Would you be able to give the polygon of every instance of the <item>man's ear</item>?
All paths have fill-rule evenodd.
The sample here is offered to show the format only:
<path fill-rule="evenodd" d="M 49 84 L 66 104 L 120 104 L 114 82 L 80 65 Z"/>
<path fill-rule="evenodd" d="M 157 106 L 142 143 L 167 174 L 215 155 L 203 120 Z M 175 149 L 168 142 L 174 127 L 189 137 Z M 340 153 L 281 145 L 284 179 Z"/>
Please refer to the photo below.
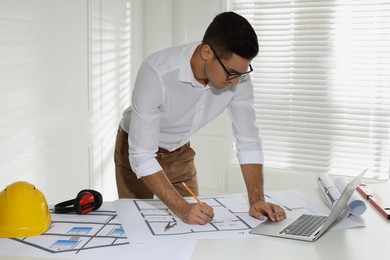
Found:
<path fill-rule="evenodd" d="M 213 54 L 211 49 L 209 45 L 207 44 L 203 44 L 201 47 L 200 53 L 202 60 L 207 60 L 211 58 L 213 58 Z"/>

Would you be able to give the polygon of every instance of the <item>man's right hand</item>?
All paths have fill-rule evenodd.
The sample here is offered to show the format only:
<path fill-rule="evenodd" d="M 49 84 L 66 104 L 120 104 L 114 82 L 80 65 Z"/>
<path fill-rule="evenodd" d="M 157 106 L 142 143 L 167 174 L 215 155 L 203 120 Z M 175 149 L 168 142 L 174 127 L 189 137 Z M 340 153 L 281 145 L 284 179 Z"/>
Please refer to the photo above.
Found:
<path fill-rule="evenodd" d="M 201 202 L 203 203 L 186 203 L 184 207 L 181 209 L 179 218 L 180 217 L 182 221 L 188 224 L 198 224 L 203 225 L 209 223 L 213 220 L 214 216 L 214 213 L 213 208 L 206 204 L 207 203 Z"/>
<path fill-rule="evenodd" d="M 213 210 L 210 206 L 203 202 L 199 203 L 189 203 L 176 191 L 163 171 L 160 171 L 154 174 L 142 177 L 142 178 L 151 191 L 161 200 L 184 222 L 188 224 L 206 224 L 212 221 L 214 214 Z"/>

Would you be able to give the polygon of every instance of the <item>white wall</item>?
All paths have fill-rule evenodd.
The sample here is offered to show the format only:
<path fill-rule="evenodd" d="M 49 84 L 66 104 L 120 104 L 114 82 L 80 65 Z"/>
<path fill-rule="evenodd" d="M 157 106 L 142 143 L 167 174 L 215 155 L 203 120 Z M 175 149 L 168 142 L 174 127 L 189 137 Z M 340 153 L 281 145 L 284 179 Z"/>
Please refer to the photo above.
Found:
<path fill-rule="evenodd" d="M 93 188 L 110 195 L 115 187 L 108 183 L 113 181 L 112 146 L 121 111 L 129 104 L 130 68 L 130 22 L 127 18 L 132 10 L 129 0 L 0 0 L 0 108 L 0 186 L 2 190 L 6 185 L 18 180 L 28 181 L 36 185 L 46 196 L 50 204 L 75 197 L 81 189 Z"/>
<path fill-rule="evenodd" d="M 42 190 L 51 204 L 76 197 L 81 189 L 92 188 L 102 192 L 105 200 L 116 199 L 116 191 L 113 160 L 113 148 L 117 126 L 123 110 L 129 105 L 132 82 L 139 65 L 146 56 L 163 48 L 194 41 L 200 41 L 206 28 L 216 14 L 226 9 L 225 1 L 191 0 L 0 0 L 0 158 L 0 189 L 17 180 L 29 181 Z M 230 122 L 226 115 L 222 115 L 193 138 L 192 143 L 198 153 L 196 160 L 202 194 L 227 192 L 231 187 L 229 174 L 231 151 Z M 234 178 L 241 178 L 239 174 L 234 174 Z"/>
<path fill-rule="evenodd" d="M 133 42 L 134 35 L 133 28 L 134 21 L 132 17 L 136 11 L 133 3 L 129 0 L 92 0 L 90 6 L 90 14 L 89 55 L 90 59 L 89 70 L 90 90 L 91 94 L 89 119 L 91 120 L 90 135 L 90 144 L 89 151 L 90 155 L 89 168 L 89 174 L 91 179 L 90 186 L 101 191 L 105 200 L 117 199 L 116 192 L 113 157 L 113 150 L 115 138 L 122 112 L 130 103 L 130 89 L 135 68 L 132 65 L 132 60 L 138 57 L 134 55 Z"/>
<path fill-rule="evenodd" d="M 154 52 L 168 47 L 201 40 L 204 32 L 214 16 L 225 9 L 225 0 L 215 0 L 211 1 L 207 0 L 138 0 L 143 2 L 144 24 L 144 51 L 143 53 L 145 57 Z"/>

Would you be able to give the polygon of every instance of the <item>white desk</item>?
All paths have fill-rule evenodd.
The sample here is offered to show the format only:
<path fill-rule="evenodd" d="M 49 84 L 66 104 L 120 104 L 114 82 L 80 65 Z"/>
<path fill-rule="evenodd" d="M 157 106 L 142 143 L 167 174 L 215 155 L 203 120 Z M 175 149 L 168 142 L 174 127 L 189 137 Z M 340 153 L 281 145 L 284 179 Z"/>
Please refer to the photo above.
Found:
<path fill-rule="evenodd" d="M 320 239 L 315 242 L 306 242 L 277 238 L 261 236 L 253 238 L 220 240 L 208 240 L 198 241 L 192 256 L 191 260 L 223 259 L 223 260 L 252 259 L 280 259 L 297 260 L 308 259 L 312 260 L 316 259 L 333 260 L 387 260 L 390 256 L 390 220 L 386 220 L 372 205 L 367 203 L 367 210 L 361 217 L 364 221 L 366 227 L 334 231 L 329 231 L 323 235 Z M 390 201 L 390 184 L 386 183 L 376 184 L 369 185 L 387 201 Z M 314 189 L 302 189 L 301 192 L 306 195 L 320 199 L 319 193 Z"/>
<path fill-rule="evenodd" d="M 220 260 L 239 259 L 277 259 L 300 260 L 304 259 L 345 260 L 387 260 L 390 256 L 390 221 L 381 216 L 372 205 L 367 204 L 368 208 L 362 217 L 365 223 L 366 227 L 335 231 L 330 231 L 325 234 L 316 242 L 306 242 L 277 238 L 260 236 L 252 238 L 238 239 L 203 240 L 198 241 L 190 260 L 197 260 L 222 259 Z M 320 198 L 315 180 L 315 176 L 302 175 L 298 176 L 275 176 L 267 176 L 266 189 L 272 190 L 278 187 L 277 189 L 294 189 L 298 190 L 312 198 Z M 390 202 L 390 183 L 372 183 L 371 187 L 385 199 Z M 57 259 L 59 258 L 16 257 L 0 256 L 0 260 L 40 260 Z"/>

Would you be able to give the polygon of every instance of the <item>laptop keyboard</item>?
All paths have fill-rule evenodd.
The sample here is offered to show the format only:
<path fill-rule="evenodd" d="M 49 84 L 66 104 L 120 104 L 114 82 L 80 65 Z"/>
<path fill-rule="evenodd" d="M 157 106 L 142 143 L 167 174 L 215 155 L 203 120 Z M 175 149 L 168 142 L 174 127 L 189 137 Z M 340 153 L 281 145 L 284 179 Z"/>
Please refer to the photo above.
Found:
<path fill-rule="evenodd" d="M 303 214 L 293 222 L 281 231 L 280 230 L 280 234 L 294 235 L 299 236 L 304 236 L 308 237 L 312 235 L 315 230 L 324 223 L 327 217 L 326 216 L 322 216 L 312 215 Z"/>

